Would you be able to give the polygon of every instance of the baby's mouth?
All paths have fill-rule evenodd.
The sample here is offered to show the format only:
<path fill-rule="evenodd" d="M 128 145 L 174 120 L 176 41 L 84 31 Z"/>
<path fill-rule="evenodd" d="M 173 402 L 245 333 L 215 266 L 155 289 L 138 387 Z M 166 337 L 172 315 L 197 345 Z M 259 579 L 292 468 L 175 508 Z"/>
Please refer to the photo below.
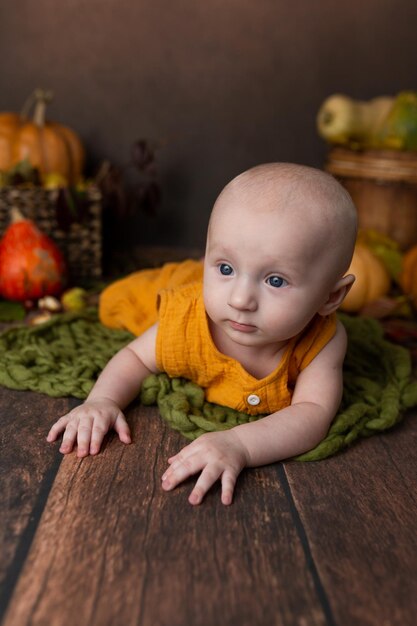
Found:
<path fill-rule="evenodd" d="M 230 320 L 229 319 L 229 324 L 231 328 L 240 332 L 251 333 L 255 332 L 256 330 L 256 326 L 248 324 L 244 324 Z"/>

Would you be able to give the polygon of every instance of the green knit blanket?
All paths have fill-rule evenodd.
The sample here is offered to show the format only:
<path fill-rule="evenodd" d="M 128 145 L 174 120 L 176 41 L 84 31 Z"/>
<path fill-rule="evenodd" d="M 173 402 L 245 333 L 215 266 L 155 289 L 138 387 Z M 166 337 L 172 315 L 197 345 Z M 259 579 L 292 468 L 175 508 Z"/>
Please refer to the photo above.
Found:
<path fill-rule="evenodd" d="M 0 334 L 0 385 L 14 389 L 27 389 L 44 393 L 51 396 L 73 396 L 83 399 L 87 396 L 97 377 L 109 359 L 134 336 L 129 332 L 109 329 L 100 324 L 95 310 L 89 310 L 80 314 L 68 313 L 56 316 L 42 325 L 31 327 L 21 326 L 9 329 Z M 344 393 L 340 410 L 324 440 L 312 450 L 296 458 L 305 461 L 322 459 L 334 454 L 360 437 L 370 436 L 390 428 L 402 419 L 406 410 L 417 405 L 417 384 L 412 381 L 411 359 L 408 350 L 384 339 L 382 326 L 373 319 L 339 315 L 348 333 L 348 349 L 344 365 Z M 145 405 L 157 404 L 160 412 L 169 425 L 189 439 L 194 439 L 205 432 L 226 429 L 259 418 L 206 402 L 203 389 L 184 379 L 170 379 L 165 373 L 148 377 L 142 385 L 141 400 Z"/>
<path fill-rule="evenodd" d="M 82 313 L 66 313 L 54 316 L 48 321 L 37 326 L 19 326 L 8 329 L 0 334 L 0 385 L 13 389 L 32 390 L 56 397 L 72 396 L 83 399 L 87 396 L 99 374 L 113 355 L 133 338 L 132 334 L 126 331 L 108 329 L 99 323 L 96 309 L 90 309 Z"/>

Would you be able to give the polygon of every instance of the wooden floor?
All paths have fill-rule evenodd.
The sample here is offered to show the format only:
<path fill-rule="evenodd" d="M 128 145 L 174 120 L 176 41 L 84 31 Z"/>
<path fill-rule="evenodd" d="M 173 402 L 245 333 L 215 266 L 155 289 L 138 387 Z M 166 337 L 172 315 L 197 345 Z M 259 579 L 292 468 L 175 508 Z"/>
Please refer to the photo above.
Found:
<path fill-rule="evenodd" d="M 310 464 L 289 462 L 243 472 L 232 507 L 221 506 L 218 489 L 209 495 L 203 505 L 193 509 L 187 502 L 191 481 L 168 494 L 160 489 L 160 479 L 168 457 L 186 441 L 163 424 L 156 410 L 134 406 L 128 411 L 135 442 L 126 447 L 111 435 L 99 457 L 78 460 L 73 454 L 61 460 L 57 444 L 46 444 L 45 437 L 51 423 L 77 401 L 0 389 L 1 450 L 0 467 L 1 560 L 0 565 L 1 597 L 0 608 L 4 626 L 136 626 L 203 626 L 336 625 L 415 626 L 417 609 L 417 418 L 412 415 L 391 432 L 362 441 L 344 453 L 326 461 Z"/>

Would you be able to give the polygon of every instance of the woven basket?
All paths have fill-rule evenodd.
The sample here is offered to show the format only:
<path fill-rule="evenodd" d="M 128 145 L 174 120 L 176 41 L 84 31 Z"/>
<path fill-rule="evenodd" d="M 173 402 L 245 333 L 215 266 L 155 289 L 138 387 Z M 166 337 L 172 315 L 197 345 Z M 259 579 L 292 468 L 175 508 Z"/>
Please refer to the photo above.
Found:
<path fill-rule="evenodd" d="M 329 152 L 325 169 L 336 177 L 350 193 L 358 211 L 359 224 L 362 229 L 373 229 L 389 236 L 397 242 L 403 251 L 417 244 L 417 157 L 416 153 L 383 150 L 355 151 L 342 148 L 334 148 Z"/>
<path fill-rule="evenodd" d="M 69 282 L 78 285 L 101 277 L 102 271 L 102 232 L 101 195 L 99 190 L 93 186 L 87 187 L 82 222 L 73 221 L 60 228 L 57 216 L 57 200 L 59 191 L 54 189 L 6 187 L 0 189 L 0 237 L 8 226 L 11 207 L 16 206 L 26 218 L 32 219 L 41 230 L 53 239 L 64 255 L 68 266 Z"/>

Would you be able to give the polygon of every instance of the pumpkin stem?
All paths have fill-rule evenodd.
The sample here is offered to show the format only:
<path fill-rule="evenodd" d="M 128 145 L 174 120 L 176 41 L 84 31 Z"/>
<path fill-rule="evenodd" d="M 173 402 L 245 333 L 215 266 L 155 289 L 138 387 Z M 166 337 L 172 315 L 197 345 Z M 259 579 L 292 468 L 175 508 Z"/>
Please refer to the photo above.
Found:
<path fill-rule="evenodd" d="M 29 112 L 33 105 L 35 106 L 33 116 L 33 123 L 42 128 L 44 126 L 46 118 L 46 105 L 53 99 L 53 91 L 38 88 L 33 91 L 24 104 L 21 111 L 21 118 L 28 118 Z"/>

